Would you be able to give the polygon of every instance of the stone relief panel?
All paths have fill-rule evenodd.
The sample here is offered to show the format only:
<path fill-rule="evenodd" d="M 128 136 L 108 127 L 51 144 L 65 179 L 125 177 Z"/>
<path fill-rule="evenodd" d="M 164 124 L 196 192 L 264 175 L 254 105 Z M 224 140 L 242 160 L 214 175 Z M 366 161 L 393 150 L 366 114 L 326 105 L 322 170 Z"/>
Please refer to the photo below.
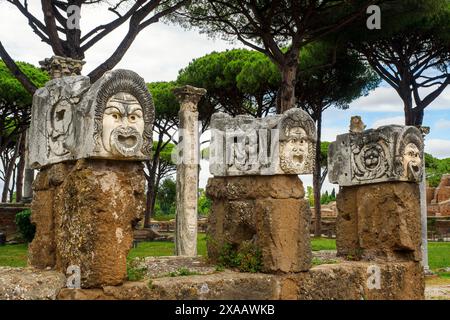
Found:
<path fill-rule="evenodd" d="M 33 99 L 32 115 L 28 145 L 28 165 L 33 168 L 39 168 L 49 164 L 84 158 L 96 158 L 126 160 L 147 160 L 150 156 L 152 145 L 152 129 L 154 117 L 154 108 L 152 98 L 143 79 L 133 72 L 128 70 L 114 70 L 108 72 L 91 86 L 89 77 L 81 76 L 64 77 L 49 81 L 45 87 L 38 90 Z"/>
<path fill-rule="evenodd" d="M 262 118 L 256 118 L 246 115 L 240 115 L 233 117 L 223 113 L 215 113 L 211 120 L 210 172 L 216 176 L 266 175 L 289 174 L 308 174 L 313 172 L 316 135 L 314 122 L 305 111 L 298 109 L 291 109 L 280 115 L 275 115 Z"/>
<path fill-rule="evenodd" d="M 342 186 L 366 184 L 390 181 L 403 181 L 420 182 L 422 178 L 423 138 L 419 129 L 411 126 L 405 126 L 392 125 L 381 127 L 377 129 L 371 129 L 359 132 L 352 132 L 337 136 L 336 141 L 330 145 L 328 157 L 329 180 L 333 183 L 337 183 Z"/>

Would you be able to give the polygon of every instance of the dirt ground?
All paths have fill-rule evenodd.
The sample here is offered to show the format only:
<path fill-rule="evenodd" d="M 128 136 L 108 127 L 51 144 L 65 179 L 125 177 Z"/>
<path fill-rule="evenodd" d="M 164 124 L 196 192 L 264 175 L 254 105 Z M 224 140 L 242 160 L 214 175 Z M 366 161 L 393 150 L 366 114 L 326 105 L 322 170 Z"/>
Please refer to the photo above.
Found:
<path fill-rule="evenodd" d="M 432 277 L 428 278 L 427 276 L 426 283 L 425 296 L 426 300 L 450 300 L 450 279 L 441 278 L 437 277 Z"/>

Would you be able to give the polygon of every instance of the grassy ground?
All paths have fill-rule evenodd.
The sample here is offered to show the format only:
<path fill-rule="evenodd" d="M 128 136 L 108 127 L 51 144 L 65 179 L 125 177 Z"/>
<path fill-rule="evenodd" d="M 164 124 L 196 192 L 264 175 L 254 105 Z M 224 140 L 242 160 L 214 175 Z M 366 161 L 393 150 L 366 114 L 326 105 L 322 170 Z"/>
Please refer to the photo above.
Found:
<path fill-rule="evenodd" d="M 329 250 L 336 250 L 336 242 L 334 239 L 320 238 L 312 238 L 311 242 L 312 250 L 312 251 Z"/>
<path fill-rule="evenodd" d="M 18 244 L 16 245 L 10 245 L 0 246 L 0 266 L 21 267 L 25 267 L 27 264 L 27 256 L 28 244 Z"/>
<path fill-rule="evenodd" d="M 429 264 L 431 269 L 439 272 L 440 277 L 450 279 L 450 272 L 439 271 L 439 269 L 450 267 L 450 242 L 442 242 L 438 243 L 434 242 L 429 242 Z M 19 244 L 17 245 L 12 245 L 0 246 L 0 266 L 22 267 L 26 266 L 27 254 L 27 244 Z M 130 252 L 128 258 L 132 259 L 136 257 L 155 256 L 164 256 L 173 255 L 174 251 L 174 243 L 170 242 L 144 242 L 138 244 L 138 248 L 133 248 Z M 312 251 L 325 250 L 336 250 L 335 240 L 322 238 L 312 238 Z M 198 254 L 206 256 L 206 237 L 203 233 L 198 235 Z"/>
<path fill-rule="evenodd" d="M 450 267 L 450 242 L 440 242 L 436 243 L 434 242 L 430 242 L 428 247 L 429 253 L 429 265 L 432 270 L 441 268 L 446 267 Z"/>
<path fill-rule="evenodd" d="M 128 256 L 128 259 L 133 259 L 137 257 L 158 256 L 169 256 L 174 254 L 175 247 L 173 242 L 142 242 L 138 244 L 137 248 L 132 248 Z M 198 243 L 197 250 L 199 255 L 206 256 L 206 238 L 205 234 L 198 234 Z M 0 264 L 1 266 L 1 259 Z"/>

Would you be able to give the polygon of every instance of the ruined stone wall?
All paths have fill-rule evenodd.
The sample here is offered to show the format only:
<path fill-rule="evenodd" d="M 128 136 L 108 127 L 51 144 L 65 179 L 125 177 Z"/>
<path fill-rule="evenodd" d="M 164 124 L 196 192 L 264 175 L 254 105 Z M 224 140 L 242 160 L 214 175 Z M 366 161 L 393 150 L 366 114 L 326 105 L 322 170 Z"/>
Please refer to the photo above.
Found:
<path fill-rule="evenodd" d="M 21 204 L 11 204 L 0 204 L 0 232 L 5 233 L 7 241 L 11 240 L 15 238 L 19 235 L 17 227 L 15 221 L 15 217 L 17 213 L 27 209 L 29 206 Z"/>
<path fill-rule="evenodd" d="M 450 216 L 450 174 L 446 174 L 442 176 L 440 184 L 437 188 L 427 188 L 427 206 L 428 216 Z"/>
<path fill-rule="evenodd" d="M 15 222 L 15 216 L 17 212 L 9 210 L 2 210 L 0 213 L 0 232 L 6 233 L 8 235 L 12 233 L 16 233 L 17 229 Z"/>
<path fill-rule="evenodd" d="M 50 299 L 73 300 L 202 300 L 212 299 L 219 300 L 225 299 L 236 300 L 347 300 L 412 300 L 424 298 L 424 282 L 422 269 L 419 264 L 412 262 L 382 262 L 377 264 L 380 270 L 379 287 L 369 287 L 370 274 L 366 271 L 373 266 L 373 262 L 346 262 L 342 263 L 314 266 L 307 272 L 279 274 L 245 273 L 227 270 L 204 275 L 173 277 L 160 277 L 134 282 L 128 282 L 118 286 L 107 286 L 96 289 L 65 289 L 65 280 L 63 274 L 53 271 L 40 271 L 17 268 L 0 268 L 0 299 Z"/>

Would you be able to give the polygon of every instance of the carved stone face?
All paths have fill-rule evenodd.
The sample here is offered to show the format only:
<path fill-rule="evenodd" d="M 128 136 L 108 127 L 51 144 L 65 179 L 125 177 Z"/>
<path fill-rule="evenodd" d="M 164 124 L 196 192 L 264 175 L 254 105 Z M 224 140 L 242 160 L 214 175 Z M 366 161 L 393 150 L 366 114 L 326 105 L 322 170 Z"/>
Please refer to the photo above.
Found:
<path fill-rule="evenodd" d="M 422 172 L 422 161 L 420 156 L 420 152 L 417 146 L 413 143 L 406 144 L 403 154 L 403 163 L 404 175 L 410 179 L 415 180 L 419 180 L 421 176 Z"/>
<path fill-rule="evenodd" d="M 61 101 L 52 108 L 51 108 L 49 113 L 47 117 L 48 139 L 49 151 L 54 155 L 58 156 L 62 156 L 68 153 L 67 147 L 68 141 L 66 141 L 71 134 L 73 130 L 72 119 L 72 108 L 70 103 L 65 100 L 61 100 Z"/>
<path fill-rule="evenodd" d="M 119 92 L 111 97 L 107 102 L 103 117 L 102 142 L 105 150 L 115 155 L 127 157 L 134 156 L 138 153 L 142 146 L 143 140 L 142 136 L 144 132 L 144 125 L 143 110 L 137 99 L 133 96 L 124 92 Z"/>
<path fill-rule="evenodd" d="M 305 164 L 305 161 L 308 154 L 309 148 L 309 143 L 307 137 L 306 132 L 303 128 L 297 127 L 291 128 L 285 128 L 286 132 L 287 140 L 280 143 L 280 166 L 282 170 L 286 173 L 294 173 L 302 169 Z"/>

